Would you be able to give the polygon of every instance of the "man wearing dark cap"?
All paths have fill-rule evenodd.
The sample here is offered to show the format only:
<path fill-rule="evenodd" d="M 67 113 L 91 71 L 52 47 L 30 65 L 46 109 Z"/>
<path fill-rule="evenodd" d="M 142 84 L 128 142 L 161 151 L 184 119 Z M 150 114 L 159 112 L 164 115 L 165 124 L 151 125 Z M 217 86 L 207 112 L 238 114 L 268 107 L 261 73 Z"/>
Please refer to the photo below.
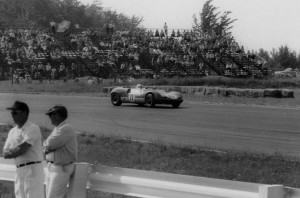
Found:
<path fill-rule="evenodd" d="M 46 155 L 47 164 L 46 179 L 46 198 L 62 198 L 66 195 L 67 191 L 67 185 L 71 176 L 73 173 L 75 168 L 74 163 L 77 159 L 78 150 L 77 145 L 77 137 L 75 132 L 72 126 L 66 120 L 68 117 L 68 112 L 65 106 L 57 105 L 52 108 L 45 114 L 48 115 L 54 128 L 52 132 L 49 137 L 45 140 L 44 145 L 44 151 Z"/>
<path fill-rule="evenodd" d="M 6 109 L 11 110 L 11 114 L 16 126 L 11 129 L 8 134 L 3 150 L 3 155 L 5 159 L 14 159 L 17 169 L 16 168 L 15 185 L 15 198 L 44 198 L 44 186 L 43 184 L 45 179 L 43 167 L 42 163 L 43 157 L 42 143 L 41 140 L 42 138 L 39 126 L 29 121 L 28 120 L 29 112 L 29 108 L 25 102 L 15 101 L 14 105 Z"/>

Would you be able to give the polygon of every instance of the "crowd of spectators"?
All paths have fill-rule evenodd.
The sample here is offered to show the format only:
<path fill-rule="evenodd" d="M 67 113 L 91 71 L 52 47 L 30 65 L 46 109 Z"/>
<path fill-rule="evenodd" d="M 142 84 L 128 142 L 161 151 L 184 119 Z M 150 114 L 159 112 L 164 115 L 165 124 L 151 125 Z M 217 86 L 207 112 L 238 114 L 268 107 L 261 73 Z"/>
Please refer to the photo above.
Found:
<path fill-rule="evenodd" d="M 245 52 L 243 46 L 239 46 L 238 44 L 230 34 L 226 34 L 218 35 L 213 32 L 209 34 L 203 34 L 191 31 L 177 31 L 177 33 L 173 30 L 170 35 L 167 34 L 167 30 L 161 29 L 161 31 L 156 30 L 155 32 L 151 31 L 142 32 L 131 35 L 127 32 L 120 32 L 114 35 L 113 42 L 113 55 L 117 60 L 124 56 L 129 58 L 128 65 L 124 65 L 130 70 L 136 67 L 140 63 L 147 62 L 148 58 L 148 65 L 155 74 L 166 75 L 211 75 L 217 72 L 217 75 L 240 76 L 252 75 L 253 70 L 261 71 L 264 63 L 257 55 L 249 52 Z"/>
<path fill-rule="evenodd" d="M 17 28 L 13 28 L 0 30 L 0 53 L 1 77 L 5 78 L 9 76 L 21 77 L 25 80 L 34 79 L 45 80 L 61 79 L 66 80 L 72 78 L 76 78 L 87 74 L 105 78 L 113 76 L 124 77 L 137 77 L 149 73 L 151 77 L 181 75 L 195 75 L 199 76 L 216 74 L 219 75 L 236 76 L 240 74 L 246 75 L 253 74 L 253 70 L 260 71 L 263 64 L 262 60 L 254 54 L 244 51 L 243 47 L 240 47 L 231 35 L 224 33 L 220 35 L 213 32 L 209 34 L 198 33 L 190 30 L 176 31 L 168 32 L 166 25 L 163 29 L 154 31 L 150 30 L 141 30 L 133 32 L 127 31 L 111 31 L 111 29 L 107 29 L 103 31 L 98 31 L 89 29 L 85 30 L 69 31 L 60 34 L 53 32 L 49 29 Z"/>

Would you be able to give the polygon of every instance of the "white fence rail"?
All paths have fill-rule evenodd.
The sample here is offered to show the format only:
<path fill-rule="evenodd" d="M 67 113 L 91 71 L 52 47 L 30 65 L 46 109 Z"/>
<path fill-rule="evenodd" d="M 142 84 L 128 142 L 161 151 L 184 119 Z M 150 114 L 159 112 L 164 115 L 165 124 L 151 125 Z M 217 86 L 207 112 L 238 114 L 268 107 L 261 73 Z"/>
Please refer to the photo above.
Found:
<path fill-rule="evenodd" d="M 93 191 L 99 191 L 146 198 L 230 198 L 300 198 L 300 189 L 290 188 L 279 185 L 267 185 L 233 181 L 190 176 L 156 172 L 131 169 L 110 167 L 98 165 L 91 165 L 87 163 L 76 163 L 75 173 L 69 185 L 70 188 L 68 198 L 86 198 L 86 189 L 89 189 Z M 0 180 L 10 181 L 14 180 L 15 168 L 13 161 L 0 158 Z"/>

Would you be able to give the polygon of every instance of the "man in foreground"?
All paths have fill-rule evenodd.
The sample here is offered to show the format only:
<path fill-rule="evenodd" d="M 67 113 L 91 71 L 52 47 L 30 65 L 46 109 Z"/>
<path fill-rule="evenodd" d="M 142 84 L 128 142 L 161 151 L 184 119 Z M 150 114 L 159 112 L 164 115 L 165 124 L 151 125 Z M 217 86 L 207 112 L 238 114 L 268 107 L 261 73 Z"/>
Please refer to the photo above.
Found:
<path fill-rule="evenodd" d="M 48 115 L 54 128 L 52 132 L 49 137 L 45 140 L 44 145 L 44 152 L 46 155 L 47 166 L 46 179 L 46 198 L 63 198 L 67 193 L 67 186 L 68 182 L 74 171 L 75 167 L 74 163 L 77 159 L 78 150 L 77 147 L 77 137 L 75 132 L 72 126 L 66 120 L 68 117 L 68 113 L 67 108 L 61 105 L 57 105 L 47 111 L 46 115 Z"/>
<path fill-rule="evenodd" d="M 17 169 L 16 168 L 15 185 L 15 198 L 44 198 L 44 172 L 42 163 L 43 159 L 42 142 L 41 143 L 42 138 L 41 134 L 40 129 L 37 125 L 29 121 L 28 120 L 29 112 L 29 108 L 25 102 L 16 101 L 12 107 L 6 109 L 11 110 L 11 114 L 16 126 L 9 131 L 3 150 L 3 155 L 5 159 L 14 159 Z"/>

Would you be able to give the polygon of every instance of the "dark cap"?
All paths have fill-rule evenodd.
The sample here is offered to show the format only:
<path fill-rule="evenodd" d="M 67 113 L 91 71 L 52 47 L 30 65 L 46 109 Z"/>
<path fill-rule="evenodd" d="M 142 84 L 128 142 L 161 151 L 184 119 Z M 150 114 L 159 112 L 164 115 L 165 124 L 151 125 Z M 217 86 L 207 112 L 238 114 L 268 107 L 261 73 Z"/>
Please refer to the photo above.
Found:
<path fill-rule="evenodd" d="M 68 112 L 65 106 L 59 105 L 57 105 L 49 109 L 46 113 L 46 115 L 50 115 L 54 113 L 56 113 L 65 118 L 69 117 L 68 116 Z"/>
<path fill-rule="evenodd" d="M 28 115 L 29 113 L 29 108 L 27 104 L 23 102 L 19 101 L 15 101 L 15 104 L 14 102 L 13 106 L 6 108 L 9 110 L 18 110 L 23 112 L 27 112 Z"/>

